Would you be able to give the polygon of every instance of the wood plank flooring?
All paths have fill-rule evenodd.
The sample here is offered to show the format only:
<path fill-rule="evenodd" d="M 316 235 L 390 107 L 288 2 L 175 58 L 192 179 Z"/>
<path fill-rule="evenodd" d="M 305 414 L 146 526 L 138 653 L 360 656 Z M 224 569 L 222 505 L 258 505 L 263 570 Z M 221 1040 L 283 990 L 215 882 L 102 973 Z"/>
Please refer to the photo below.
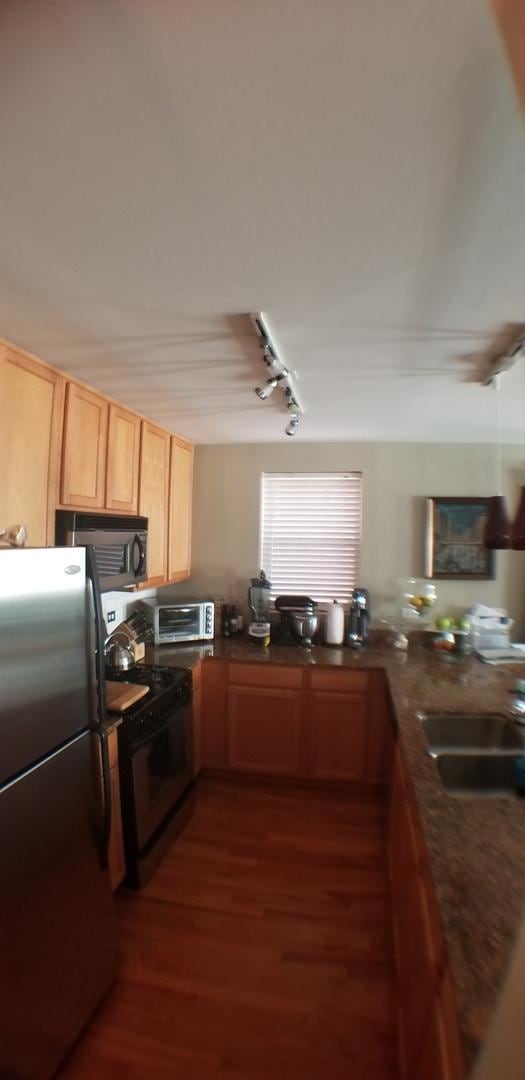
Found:
<path fill-rule="evenodd" d="M 61 1071 L 62 1080 L 157 1080 L 376 1080 L 397 1079 L 393 963 L 386 861 L 386 805 L 381 795 L 364 787 L 346 794 L 271 785 L 260 782 L 202 779 L 198 785 L 196 813 L 147 886 L 140 894 L 121 890 L 116 899 L 123 963 L 119 980 Z"/>

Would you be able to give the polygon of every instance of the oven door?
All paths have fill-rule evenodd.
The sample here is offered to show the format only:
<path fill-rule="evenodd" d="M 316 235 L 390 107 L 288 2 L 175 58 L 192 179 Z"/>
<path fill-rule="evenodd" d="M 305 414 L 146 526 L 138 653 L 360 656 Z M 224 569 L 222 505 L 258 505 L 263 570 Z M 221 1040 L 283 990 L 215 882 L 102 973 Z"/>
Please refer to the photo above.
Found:
<path fill-rule="evenodd" d="M 198 640 L 202 637 L 202 607 L 201 603 L 191 604 L 186 605 L 164 606 L 159 606 L 157 610 L 157 644 L 166 641 L 172 642 L 179 640 L 183 641 Z"/>
<path fill-rule="evenodd" d="M 193 772 L 192 761 L 192 701 L 182 705 L 178 705 L 159 719 L 158 726 L 131 742 L 128 749 L 133 794 L 135 843 L 137 853 L 143 850 L 191 781 Z"/>

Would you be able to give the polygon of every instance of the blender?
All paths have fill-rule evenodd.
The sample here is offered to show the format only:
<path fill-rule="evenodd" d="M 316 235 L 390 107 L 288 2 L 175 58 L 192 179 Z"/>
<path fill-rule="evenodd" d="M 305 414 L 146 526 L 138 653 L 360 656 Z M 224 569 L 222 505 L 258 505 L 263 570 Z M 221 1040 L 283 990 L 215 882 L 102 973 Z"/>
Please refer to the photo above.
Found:
<path fill-rule="evenodd" d="M 266 577 L 265 572 L 261 570 L 259 576 L 252 579 L 248 593 L 248 599 L 252 618 L 248 628 L 248 635 L 251 640 L 267 645 L 270 639 L 270 613 L 271 583 Z"/>

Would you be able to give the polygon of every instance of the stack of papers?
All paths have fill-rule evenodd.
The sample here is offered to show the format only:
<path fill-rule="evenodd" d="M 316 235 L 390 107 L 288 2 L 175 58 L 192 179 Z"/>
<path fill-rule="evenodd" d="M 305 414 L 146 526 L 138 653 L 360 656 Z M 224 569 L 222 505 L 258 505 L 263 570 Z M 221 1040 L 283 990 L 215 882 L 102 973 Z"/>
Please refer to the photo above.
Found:
<path fill-rule="evenodd" d="M 489 648 L 481 649 L 476 653 L 484 663 L 490 664 L 496 666 L 511 663 L 525 663 L 525 644 L 520 644 L 516 643 L 504 648 Z"/>

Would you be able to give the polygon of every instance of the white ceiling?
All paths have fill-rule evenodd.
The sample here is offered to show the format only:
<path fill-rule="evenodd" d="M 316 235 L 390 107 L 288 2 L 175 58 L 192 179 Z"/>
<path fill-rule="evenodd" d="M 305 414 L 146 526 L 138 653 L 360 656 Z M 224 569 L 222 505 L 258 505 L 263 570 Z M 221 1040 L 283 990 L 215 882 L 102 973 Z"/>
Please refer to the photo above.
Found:
<path fill-rule="evenodd" d="M 298 439 L 492 441 L 494 398 L 474 382 L 481 354 L 503 323 L 525 320 L 525 146 L 519 108 L 487 0 L 192 0 L 3 0 L 0 9 L 0 213 L 0 333 L 199 443 L 282 439 L 285 419 L 275 395 L 264 404 L 252 392 L 266 373 L 246 312 L 264 310 L 286 363 L 297 369 L 306 412 Z M 500 396 L 504 438 L 524 443 L 525 359 L 504 379 Z"/>

